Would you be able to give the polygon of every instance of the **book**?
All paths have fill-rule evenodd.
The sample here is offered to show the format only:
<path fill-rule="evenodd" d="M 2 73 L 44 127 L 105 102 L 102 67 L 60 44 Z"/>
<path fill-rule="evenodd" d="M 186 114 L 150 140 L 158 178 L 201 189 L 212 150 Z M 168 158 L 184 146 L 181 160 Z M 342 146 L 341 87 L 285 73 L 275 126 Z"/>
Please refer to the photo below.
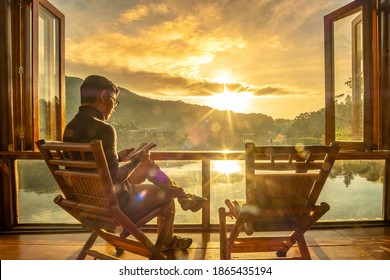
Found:
<path fill-rule="evenodd" d="M 132 152 L 127 155 L 127 157 L 132 158 L 139 154 L 141 152 L 148 152 L 155 147 L 156 147 L 156 144 L 154 143 L 140 143 Z"/>

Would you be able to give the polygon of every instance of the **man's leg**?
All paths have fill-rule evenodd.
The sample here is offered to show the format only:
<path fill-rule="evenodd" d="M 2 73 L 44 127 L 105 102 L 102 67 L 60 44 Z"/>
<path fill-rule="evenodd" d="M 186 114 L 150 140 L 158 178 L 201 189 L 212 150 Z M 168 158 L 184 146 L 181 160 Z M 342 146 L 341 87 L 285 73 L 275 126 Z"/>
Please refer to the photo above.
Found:
<path fill-rule="evenodd" d="M 126 205 L 122 206 L 122 211 L 129 217 L 134 221 L 138 221 L 148 213 L 149 213 L 153 210 L 158 208 L 166 203 L 171 202 L 171 207 L 170 211 L 175 212 L 175 207 L 173 202 L 173 198 L 167 195 L 167 193 L 159 187 L 155 185 L 151 184 L 141 184 L 139 185 L 129 185 L 126 187 L 131 188 L 130 192 L 132 196 Z"/>
<path fill-rule="evenodd" d="M 140 164 L 132 173 L 128 179 L 131 183 L 136 184 L 141 183 L 147 179 L 154 184 L 158 186 L 168 194 L 169 196 L 177 198 L 179 203 L 183 210 L 190 210 L 195 212 L 201 209 L 204 204 L 207 200 L 204 198 L 191 194 L 187 194 L 184 189 L 179 186 L 164 173 L 161 169 L 153 160 L 149 160 Z"/>
<path fill-rule="evenodd" d="M 167 235 L 164 243 L 166 249 L 176 249 L 174 248 L 187 249 L 192 243 L 192 239 L 188 238 L 184 238 L 173 235 L 173 229 L 175 210 L 175 205 L 173 199 L 163 190 L 159 186 L 147 184 L 138 185 L 132 186 L 135 195 L 131 201 L 123 208 L 123 212 L 131 219 L 136 222 L 152 210 L 164 205 L 163 214 L 157 218 L 157 222 L 158 234 L 160 234 L 163 229 L 167 231 Z M 168 206 L 166 206 L 166 202 L 170 202 Z"/>

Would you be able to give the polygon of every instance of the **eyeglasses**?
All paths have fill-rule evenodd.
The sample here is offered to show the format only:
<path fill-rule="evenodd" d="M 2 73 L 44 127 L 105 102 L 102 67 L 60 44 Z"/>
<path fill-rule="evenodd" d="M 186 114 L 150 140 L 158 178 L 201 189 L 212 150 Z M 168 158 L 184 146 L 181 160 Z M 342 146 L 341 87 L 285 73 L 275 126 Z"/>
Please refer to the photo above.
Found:
<path fill-rule="evenodd" d="M 119 103 L 119 101 L 115 98 L 111 96 L 109 96 L 114 102 L 114 107 L 112 108 L 116 109 L 118 107 Z"/>

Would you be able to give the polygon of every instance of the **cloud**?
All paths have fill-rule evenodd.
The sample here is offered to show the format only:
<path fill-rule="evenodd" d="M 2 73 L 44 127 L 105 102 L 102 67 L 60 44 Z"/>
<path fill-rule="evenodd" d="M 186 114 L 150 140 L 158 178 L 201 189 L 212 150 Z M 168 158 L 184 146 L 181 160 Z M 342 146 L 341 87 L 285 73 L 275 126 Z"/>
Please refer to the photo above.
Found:
<path fill-rule="evenodd" d="M 280 96 L 291 95 L 289 96 L 298 95 L 306 96 L 311 95 L 315 95 L 319 93 L 317 92 L 311 92 L 306 90 L 302 90 L 301 88 L 292 87 L 288 87 L 281 85 L 266 85 L 259 87 L 255 88 L 252 92 L 253 92 L 254 96 L 262 96 L 269 95 Z"/>
<path fill-rule="evenodd" d="M 139 5 L 133 9 L 123 12 L 120 16 L 120 22 L 125 24 L 140 20 L 141 18 L 146 17 L 149 13 L 149 9 L 147 6 L 143 5 Z"/>
<path fill-rule="evenodd" d="M 275 96 L 320 95 L 323 90 L 323 16 L 351 0 L 316 0 L 315 4 L 307 0 L 247 0 L 243 1 L 171 0 L 158 1 L 150 0 L 128 0 L 99 1 L 75 0 L 71 1 L 51 0 L 66 15 L 66 52 L 67 74 L 71 75 L 76 74 L 84 77 L 93 72 L 105 73 L 110 76 L 115 75 L 118 84 L 136 92 L 159 94 L 163 96 L 206 96 L 223 91 L 223 85 L 212 80 L 223 72 L 228 72 L 235 82 L 228 84 L 229 90 L 240 92 L 250 91 L 256 96 Z"/>
<path fill-rule="evenodd" d="M 280 36 L 274 35 L 276 36 L 270 36 L 272 37 L 268 38 L 268 43 L 269 47 L 276 50 L 285 51 L 289 50 L 291 46 L 291 44 L 282 42 Z"/>
<path fill-rule="evenodd" d="M 152 3 L 148 5 L 142 4 L 140 4 L 136 6 L 121 13 L 119 18 L 119 22 L 123 24 L 128 24 L 137 21 L 139 21 L 149 16 L 158 15 L 162 15 L 167 14 L 169 9 L 168 8 L 164 3 Z"/>
<path fill-rule="evenodd" d="M 165 21 L 138 32 L 138 36 L 129 36 L 125 33 L 115 32 L 104 34 L 97 33 L 76 41 L 71 38 L 67 39 L 67 63 L 81 63 L 98 67 L 109 67 L 132 73 L 142 73 L 147 77 L 146 73 L 152 73 L 164 78 L 165 85 L 161 84 L 161 91 L 175 87 L 177 82 L 183 80 L 188 81 L 183 90 L 196 95 L 201 95 L 209 91 L 209 84 L 204 82 L 205 78 L 200 71 L 202 66 L 213 62 L 219 53 L 234 51 L 245 48 L 246 43 L 239 35 L 219 30 L 204 31 L 202 27 L 203 22 L 193 15 L 180 15 L 170 20 Z M 122 15 L 121 21 L 135 21 L 147 16 L 149 12 L 144 6 L 138 6 Z M 154 11 L 164 11 L 164 7 L 156 6 Z M 146 79 L 138 79 L 139 83 Z M 173 83 L 172 87 L 168 83 Z M 146 84 L 146 88 L 151 86 Z M 202 84 L 205 88 L 201 89 Z"/>
<path fill-rule="evenodd" d="M 158 30 L 151 30 L 141 38 L 133 38 L 120 33 L 113 33 L 102 36 L 98 34 L 85 38 L 81 41 L 67 40 L 67 60 L 74 62 L 80 62 L 102 66 L 121 68 L 126 68 L 133 71 L 146 71 L 150 70 L 155 72 L 168 73 L 179 76 L 200 77 L 199 68 L 204 64 L 211 63 L 219 52 L 223 52 L 232 49 L 240 48 L 246 44 L 239 39 L 226 36 L 213 37 L 213 34 L 202 35 L 191 32 L 191 27 L 188 27 L 189 33 L 184 30 L 179 30 L 170 26 Z"/>

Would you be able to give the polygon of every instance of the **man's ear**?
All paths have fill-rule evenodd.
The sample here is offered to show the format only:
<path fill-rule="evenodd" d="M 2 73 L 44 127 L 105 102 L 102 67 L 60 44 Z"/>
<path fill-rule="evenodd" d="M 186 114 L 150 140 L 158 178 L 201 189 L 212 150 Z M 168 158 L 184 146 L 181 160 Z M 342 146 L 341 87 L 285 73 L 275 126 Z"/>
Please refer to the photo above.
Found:
<path fill-rule="evenodd" d="M 102 92 L 101 90 L 97 96 L 96 100 L 100 103 L 104 103 L 104 102 L 107 97 L 106 90 L 102 90 Z"/>

